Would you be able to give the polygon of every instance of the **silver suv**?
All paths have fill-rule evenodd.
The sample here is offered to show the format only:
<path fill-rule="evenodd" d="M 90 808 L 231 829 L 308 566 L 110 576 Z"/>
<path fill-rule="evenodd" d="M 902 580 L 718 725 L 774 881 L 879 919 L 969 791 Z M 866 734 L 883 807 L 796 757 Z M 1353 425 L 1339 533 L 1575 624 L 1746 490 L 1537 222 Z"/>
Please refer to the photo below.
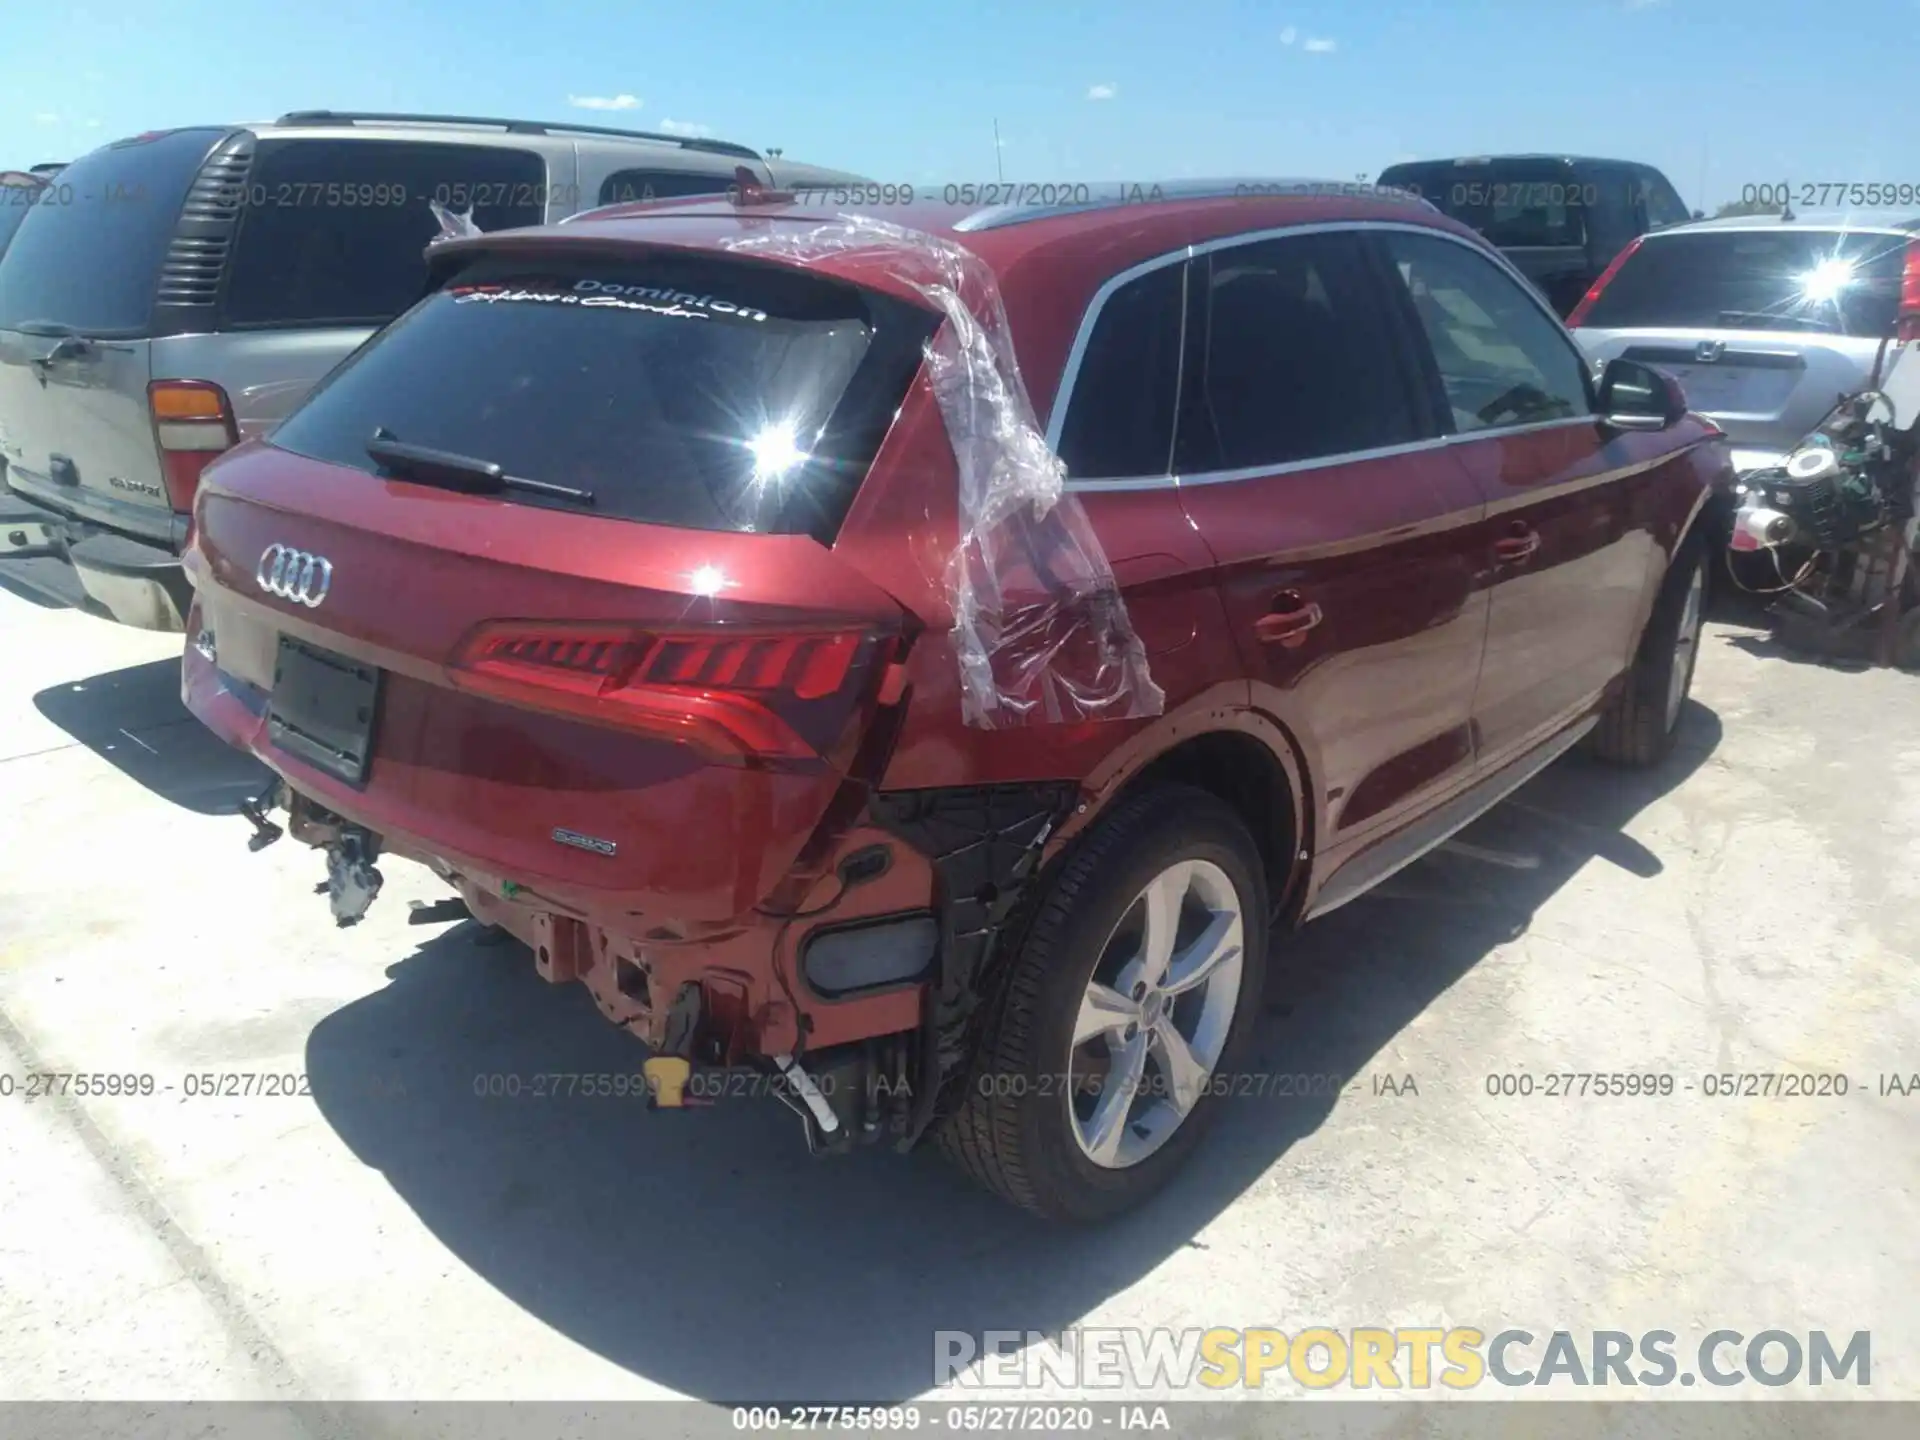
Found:
<path fill-rule="evenodd" d="M 740 180 L 782 189 L 860 183 L 860 177 L 772 158 L 726 141 L 506 119 L 304 111 L 268 123 L 154 131 L 104 146 L 48 178 L 0 263 L 0 580 L 149 629 L 181 630 L 190 597 L 178 563 L 201 470 L 215 455 L 274 426 L 327 370 L 421 297 L 427 281 L 424 250 L 437 231 L 434 201 L 489 231 L 552 222 L 605 204 L 723 192 Z"/>
<path fill-rule="evenodd" d="M 1865 389 L 1884 346 L 1920 335 L 1920 219 L 1868 220 L 1857 214 L 1730 218 L 1679 225 L 1642 236 L 1622 251 L 1568 318 L 1569 327 L 1596 369 L 1622 357 L 1658 367 L 1679 379 L 1692 409 L 1711 418 L 1727 432 L 1738 473 L 1775 466 L 1828 414 L 1840 396 Z"/>

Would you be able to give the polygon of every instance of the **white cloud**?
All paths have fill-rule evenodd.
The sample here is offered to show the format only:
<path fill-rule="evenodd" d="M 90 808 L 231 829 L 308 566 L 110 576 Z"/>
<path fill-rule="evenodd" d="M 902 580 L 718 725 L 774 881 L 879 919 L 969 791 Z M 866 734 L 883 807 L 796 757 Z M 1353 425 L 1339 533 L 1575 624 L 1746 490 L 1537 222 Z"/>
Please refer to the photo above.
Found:
<path fill-rule="evenodd" d="M 1304 43 L 1303 49 L 1310 53 L 1333 53 L 1337 48 L 1337 41 L 1330 38 L 1309 38 Z"/>
<path fill-rule="evenodd" d="M 61 117 L 56 112 L 36 112 L 33 118 L 36 123 L 42 125 L 51 125 L 59 123 Z"/>
<path fill-rule="evenodd" d="M 96 118 L 91 118 L 85 121 L 86 128 L 98 128 L 102 125 L 102 121 Z"/>
<path fill-rule="evenodd" d="M 1118 84 L 1108 83 L 1099 83 L 1091 86 L 1087 92 L 1086 99 L 1090 101 L 1099 101 L 1110 100 L 1116 97 L 1118 92 Z"/>
<path fill-rule="evenodd" d="M 660 122 L 660 128 L 664 133 L 691 138 L 701 138 L 710 137 L 713 132 L 712 127 L 701 123 L 681 121 L 664 117 Z"/>
<path fill-rule="evenodd" d="M 1292 46 L 1298 38 L 1298 30 L 1292 26 L 1287 26 L 1281 32 L 1279 37 L 1281 45 Z"/>
<path fill-rule="evenodd" d="M 612 111 L 631 110 L 641 108 L 643 102 L 633 95 L 625 93 L 609 97 L 568 95 L 568 101 L 571 106 L 584 109 Z"/>

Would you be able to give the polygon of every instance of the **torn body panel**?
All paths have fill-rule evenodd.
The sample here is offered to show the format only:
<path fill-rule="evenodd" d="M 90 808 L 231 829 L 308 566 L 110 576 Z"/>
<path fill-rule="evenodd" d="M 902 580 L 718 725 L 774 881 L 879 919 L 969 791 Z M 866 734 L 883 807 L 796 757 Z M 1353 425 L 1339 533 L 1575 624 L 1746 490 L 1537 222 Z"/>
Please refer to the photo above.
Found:
<path fill-rule="evenodd" d="M 1038 870 L 1046 842 L 1076 804 L 1079 788 L 1069 781 L 875 794 L 870 808 L 877 823 L 905 841 L 931 863 L 936 880 L 935 907 L 940 920 L 939 969 L 927 995 L 919 1059 L 919 1089 L 906 1146 L 915 1143 L 952 1105 L 975 1041 L 975 1018 L 991 985 L 998 940 Z"/>

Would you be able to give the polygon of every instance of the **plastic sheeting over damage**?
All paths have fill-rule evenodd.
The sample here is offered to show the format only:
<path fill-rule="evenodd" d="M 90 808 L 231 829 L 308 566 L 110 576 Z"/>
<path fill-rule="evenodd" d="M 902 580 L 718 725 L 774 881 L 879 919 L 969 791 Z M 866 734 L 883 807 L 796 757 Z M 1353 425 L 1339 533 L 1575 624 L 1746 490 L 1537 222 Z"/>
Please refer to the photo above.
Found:
<path fill-rule="evenodd" d="M 927 370 L 957 464 L 959 537 L 945 574 L 966 724 L 985 729 L 1158 715 L 1165 706 L 1100 543 L 1078 498 L 1064 491 L 1065 467 L 1049 447 L 1035 417 L 1013 349 L 1004 305 L 991 267 L 966 248 L 930 234 L 866 217 L 843 216 L 806 228 L 775 228 L 726 242 L 728 250 L 799 259 L 872 252 L 947 318 L 927 347 Z"/>
<path fill-rule="evenodd" d="M 449 240 L 473 237 L 483 233 L 472 217 L 474 208 L 470 206 L 465 212 L 454 212 L 437 200 L 429 199 L 429 207 L 438 225 L 438 232 L 429 242 L 429 247 Z"/>

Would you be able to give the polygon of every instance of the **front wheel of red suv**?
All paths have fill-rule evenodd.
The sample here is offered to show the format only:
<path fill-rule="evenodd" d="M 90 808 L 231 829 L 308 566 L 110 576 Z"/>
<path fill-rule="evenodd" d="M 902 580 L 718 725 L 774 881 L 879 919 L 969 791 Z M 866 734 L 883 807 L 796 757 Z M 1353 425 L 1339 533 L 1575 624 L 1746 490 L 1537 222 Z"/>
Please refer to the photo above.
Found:
<path fill-rule="evenodd" d="M 1701 638 L 1706 586 L 1704 547 L 1697 536 L 1689 537 L 1670 566 L 1621 691 L 1601 717 L 1591 743 L 1596 756 L 1611 764 L 1643 768 L 1659 764 L 1672 752 L 1691 686 Z"/>
<path fill-rule="evenodd" d="M 1267 899 L 1260 854 L 1241 819 L 1213 794 L 1171 785 L 1127 800 L 1080 839 L 1027 909 L 976 1054 L 963 1103 L 939 1131 L 941 1147 L 977 1180 L 1017 1204 L 1055 1220 L 1100 1221 L 1132 1208 L 1161 1187 L 1196 1145 L 1245 1049 L 1258 1012 L 1265 967 Z"/>

